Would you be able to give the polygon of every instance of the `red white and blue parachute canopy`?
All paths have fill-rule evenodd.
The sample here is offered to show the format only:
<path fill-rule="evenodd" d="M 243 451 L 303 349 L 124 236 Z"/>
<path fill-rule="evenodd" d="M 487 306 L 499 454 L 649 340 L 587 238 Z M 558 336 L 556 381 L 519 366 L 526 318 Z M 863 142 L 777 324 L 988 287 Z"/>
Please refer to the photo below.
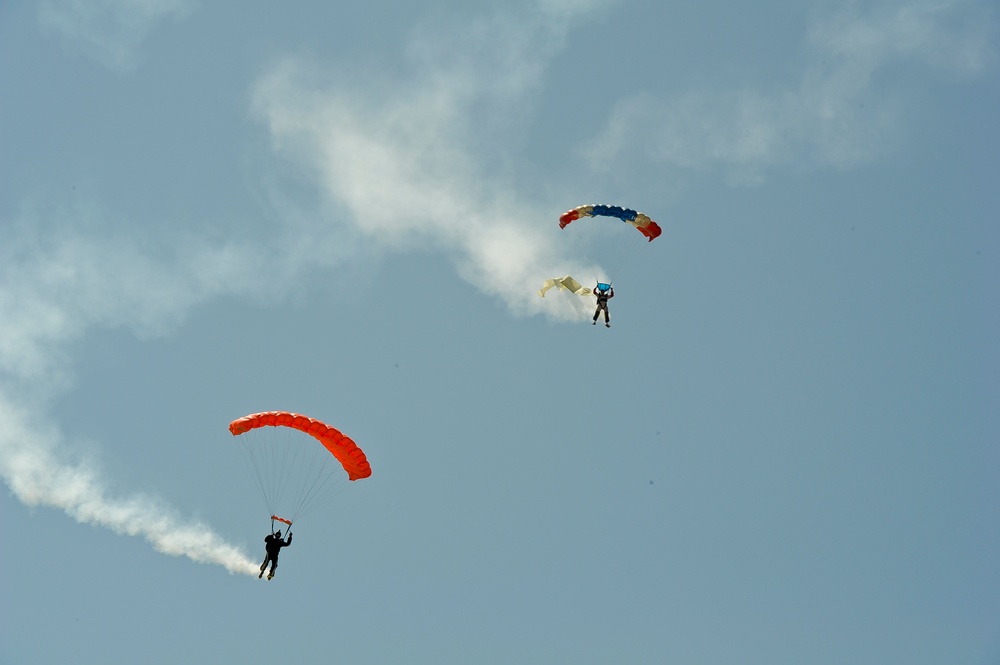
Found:
<path fill-rule="evenodd" d="M 595 217 L 600 216 L 617 218 L 633 226 L 643 234 L 650 242 L 661 234 L 661 229 L 657 223 L 644 214 L 628 208 L 598 204 L 590 204 L 576 207 L 560 215 L 559 224 L 560 228 L 564 228 L 572 222 L 583 217 Z"/>

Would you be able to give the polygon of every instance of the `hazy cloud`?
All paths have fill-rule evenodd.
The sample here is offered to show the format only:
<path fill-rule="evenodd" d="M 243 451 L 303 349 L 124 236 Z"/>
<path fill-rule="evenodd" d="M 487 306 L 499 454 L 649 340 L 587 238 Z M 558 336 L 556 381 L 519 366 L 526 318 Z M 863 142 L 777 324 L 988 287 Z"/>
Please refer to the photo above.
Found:
<path fill-rule="evenodd" d="M 975 75 L 992 61 L 993 16 L 982 3 L 957 0 L 933 2 L 879 3 L 862 12 L 854 5 L 815 24 L 808 35 L 811 54 L 797 81 L 776 90 L 693 90 L 663 97 L 641 92 L 617 104 L 603 132 L 580 149 L 597 169 L 609 161 L 608 155 L 630 152 L 681 169 L 719 168 L 739 179 L 755 181 L 766 167 L 791 163 L 822 164 L 845 167 L 868 160 L 885 148 L 895 134 L 901 113 L 892 93 L 879 86 L 879 76 L 888 68 L 914 62 L 964 77 Z"/>
<path fill-rule="evenodd" d="M 61 35 L 72 47 L 80 49 L 84 54 L 112 68 L 124 70 L 134 67 L 136 63 L 136 50 L 156 24 L 165 19 L 182 19 L 195 9 L 195 0 L 43 0 L 39 6 L 39 20 L 43 26 Z"/>
<path fill-rule="evenodd" d="M 399 251 L 412 247 L 433 246 L 452 258 L 460 275 L 485 293 L 502 298 L 518 314 L 543 313 L 571 321 L 581 316 L 571 299 L 540 299 L 534 294 L 545 279 L 570 273 L 593 274 L 596 268 L 574 262 L 559 241 L 553 214 L 566 204 L 526 200 L 514 185 L 497 175 L 504 170 L 491 161 L 501 154 L 509 110 L 521 105 L 540 82 L 545 63 L 563 44 L 568 23 L 580 11 L 589 11 L 593 4 L 551 3 L 527 17 L 493 17 L 457 27 L 422 26 L 408 51 L 413 72 L 409 79 L 377 84 L 317 76 L 307 63 L 289 60 L 276 65 L 256 86 L 256 109 L 267 124 L 276 150 L 303 168 L 335 210 L 343 210 L 345 222 L 378 245 Z"/>
<path fill-rule="evenodd" d="M 863 63 L 872 71 L 895 61 L 914 60 L 960 75 L 974 75 L 986 68 L 996 56 L 991 41 L 995 36 L 996 7 L 976 0 L 929 0 L 922 2 L 877 4 L 869 11 L 864 13 L 849 5 L 825 21 L 815 24 L 810 33 L 811 41 L 823 54 L 841 58 L 847 61 Z"/>

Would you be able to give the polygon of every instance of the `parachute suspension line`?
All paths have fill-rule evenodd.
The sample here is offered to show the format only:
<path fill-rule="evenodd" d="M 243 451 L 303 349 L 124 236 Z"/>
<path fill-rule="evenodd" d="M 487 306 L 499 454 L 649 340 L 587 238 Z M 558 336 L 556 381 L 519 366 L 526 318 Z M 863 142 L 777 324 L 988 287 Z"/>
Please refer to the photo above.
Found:
<path fill-rule="evenodd" d="M 293 522 L 345 489 L 347 485 L 346 474 L 335 458 L 307 435 L 299 431 L 280 427 L 266 427 L 247 431 L 241 435 L 249 466 L 269 515 L 275 515 L 280 506 L 287 518 Z"/>
<path fill-rule="evenodd" d="M 263 465 L 256 453 L 256 448 L 253 444 L 254 441 L 253 432 L 244 434 L 240 441 L 240 445 L 243 452 L 243 459 L 255 480 L 266 510 L 270 511 L 270 505 L 268 485 L 265 481 L 263 471 Z"/>
<path fill-rule="evenodd" d="M 257 485 L 271 521 L 272 534 L 275 522 L 286 523 L 285 534 L 289 533 L 292 523 L 349 486 L 352 479 L 366 478 L 372 474 L 363 451 L 347 436 L 320 421 L 302 415 L 284 411 L 269 411 L 249 415 L 230 422 L 230 432 L 237 437 L 246 457 L 245 461 Z"/>
<path fill-rule="evenodd" d="M 643 263 L 652 260 L 653 256 L 644 246 L 661 235 L 661 230 L 658 224 L 643 213 L 616 205 L 590 204 L 570 209 L 559 217 L 559 226 L 575 258 L 579 261 L 598 262 L 594 267 L 605 275 L 595 275 L 595 283 L 610 283 L 614 277 L 629 280 L 629 276 L 641 272 Z M 622 222 L 628 229 L 624 230 L 616 224 L 615 220 Z"/>
<path fill-rule="evenodd" d="M 333 464 L 327 463 L 321 471 L 314 476 L 308 484 L 303 488 L 293 514 L 296 518 L 300 517 L 344 490 L 347 482 L 335 468 Z"/>
<path fill-rule="evenodd" d="M 274 503 L 271 510 L 277 507 L 281 502 L 289 485 L 293 485 L 293 477 L 303 464 L 302 459 L 303 447 L 293 434 L 298 434 L 293 430 L 288 430 L 284 428 L 276 428 L 280 433 L 280 437 L 272 447 L 273 459 L 271 468 L 279 470 L 275 490 Z M 289 519 L 295 519 L 294 512 Z"/>
<path fill-rule="evenodd" d="M 306 456 L 306 443 L 310 444 L 313 442 L 300 440 L 303 435 L 294 430 L 279 428 L 280 437 L 271 448 L 274 455 L 271 468 L 280 470 L 276 482 L 274 502 L 270 510 L 274 509 L 282 503 L 287 489 L 297 487 L 301 482 L 301 478 L 308 469 L 309 465 Z M 294 521 L 298 515 L 298 507 L 296 504 L 288 518 Z"/>
<path fill-rule="evenodd" d="M 344 484 L 337 482 L 341 479 L 331 463 L 325 461 L 313 469 L 308 469 L 302 480 L 298 495 L 295 500 L 290 514 L 293 521 L 300 518 L 312 510 L 315 506 L 319 505 L 340 491 L 334 491 L 338 486 L 341 491 Z"/>
<path fill-rule="evenodd" d="M 283 469 L 278 459 L 287 458 L 288 438 L 287 432 L 272 432 L 270 436 L 265 436 L 263 432 L 255 429 L 244 433 L 240 438 L 247 462 L 261 495 L 266 510 L 271 516 L 280 500 L 288 474 L 276 474 L 275 469 Z"/>
<path fill-rule="evenodd" d="M 281 481 L 282 491 L 289 486 L 293 487 L 298 492 L 292 492 L 289 498 L 288 504 L 291 508 L 288 518 L 293 521 L 299 518 L 307 506 L 308 501 L 307 488 L 314 485 L 316 476 L 321 473 L 327 462 L 319 460 L 317 442 L 310 440 L 304 440 L 305 435 L 293 430 L 288 430 L 287 438 L 283 445 L 284 453 L 280 468 L 285 470 Z"/>

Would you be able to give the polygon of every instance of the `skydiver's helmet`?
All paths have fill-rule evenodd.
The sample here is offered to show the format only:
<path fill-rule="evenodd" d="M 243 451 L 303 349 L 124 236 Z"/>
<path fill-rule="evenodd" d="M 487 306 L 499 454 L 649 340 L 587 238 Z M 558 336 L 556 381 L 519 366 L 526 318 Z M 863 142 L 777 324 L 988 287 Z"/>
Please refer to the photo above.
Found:
<path fill-rule="evenodd" d="M 274 536 L 280 538 L 281 536 L 281 532 L 282 531 L 278 530 L 274 533 Z"/>

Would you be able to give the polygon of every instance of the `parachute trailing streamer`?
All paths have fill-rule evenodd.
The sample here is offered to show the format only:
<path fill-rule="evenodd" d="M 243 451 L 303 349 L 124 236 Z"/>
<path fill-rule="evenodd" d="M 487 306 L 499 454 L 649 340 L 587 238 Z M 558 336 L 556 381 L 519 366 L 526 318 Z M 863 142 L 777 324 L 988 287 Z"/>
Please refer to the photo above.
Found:
<path fill-rule="evenodd" d="M 643 213 L 623 207 L 598 204 L 589 204 L 574 208 L 562 214 L 559 220 L 559 226 L 563 229 L 573 221 L 586 217 L 595 217 L 600 216 L 617 218 L 631 225 L 641 232 L 650 242 L 659 236 L 662 231 L 658 224 Z"/>
<path fill-rule="evenodd" d="M 592 289 L 583 286 L 571 276 L 568 275 L 561 278 L 548 279 L 544 283 L 542 287 L 538 292 L 539 296 L 544 297 L 546 292 L 555 286 L 560 290 L 567 290 L 581 296 L 587 296 L 592 294 Z"/>

